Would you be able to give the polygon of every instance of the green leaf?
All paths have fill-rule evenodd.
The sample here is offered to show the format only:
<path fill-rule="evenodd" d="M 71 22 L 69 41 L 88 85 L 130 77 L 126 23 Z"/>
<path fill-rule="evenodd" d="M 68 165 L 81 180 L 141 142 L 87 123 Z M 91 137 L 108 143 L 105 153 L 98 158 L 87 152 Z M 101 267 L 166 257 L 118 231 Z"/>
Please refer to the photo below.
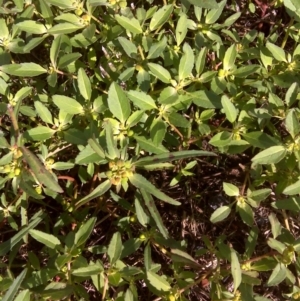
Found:
<path fill-rule="evenodd" d="M 254 271 L 267 271 L 274 270 L 274 269 L 276 266 L 277 262 L 275 258 L 271 257 L 267 257 L 253 263 L 251 266 Z"/>
<path fill-rule="evenodd" d="M 4 65 L 0 66 L 0 71 L 1 71 L 10 75 L 24 77 L 34 77 L 42 74 L 47 73 L 47 70 L 43 68 L 39 65 L 34 63 L 21 63 L 19 64 L 12 64 Z"/>
<path fill-rule="evenodd" d="M 28 196 L 32 197 L 32 198 L 37 200 L 40 199 L 44 199 L 44 196 L 37 193 L 30 184 L 26 182 L 26 177 L 24 181 L 23 172 L 21 175 L 21 180 L 19 184 L 19 186 L 26 194 Z"/>
<path fill-rule="evenodd" d="M 155 222 L 157 227 L 163 236 L 163 237 L 167 239 L 169 236 L 169 234 L 167 228 L 164 226 L 163 221 L 159 212 L 157 208 L 151 195 L 146 190 L 142 189 L 140 190 L 145 203 L 151 215 Z"/>
<path fill-rule="evenodd" d="M 51 113 L 47 107 L 42 103 L 39 101 L 35 101 L 34 104 L 36 111 L 40 118 L 46 123 L 53 124 L 53 121 Z"/>
<path fill-rule="evenodd" d="M 242 279 L 242 273 L 238 257 L 234 249 L 231 248 L 231 272 L 233 279 L 234 289 L 234 293 L 236 292 L 241 283 Z"/>
<path fill-rule="evenodd" d="M 161 66 L 161 65 L 154 63 L 149 63 L 147 64 L 152 74 L 158 78 L 160 80 L 165 83 L 170 83 L 171 77 L 171 75 L 168 70 Z"/>
<path fill-rule="evenodd" d="M 176 103 L 179 97 L 179 96 L 176 89 L 172 87 L 169 86 L 162 90 L 162 91 L 158 100 L 160 104 L 169 105 L 167 104 L 172 104 Z"/>
<path fill-rule="evenodd" d="M 185 43 L 183 47 L 183 53 L 184 53 L 181 59 L 180 59 L 178 75 L 179 77 L 179 81 L 181 81 L 189 77 L 191 73 L 194 66 L 194 54 L 192 49 L 188 43 Z"/>
<path fill-rule="evenodd" d="M 52 167 L 50 168 L 57 170 L 68 170 L 74 167 L 75 165 L 74 163 L 68 162 L 56 162 L 50 166 Z"/>
<path fill-rule="evenodd" d="M 73 276 L 82 277 L 89 277 L 93 275 L 97 275 L 101 273 L 103 271 L 103 267 L 100 264 L 94 263 L 86 267 L 81 267 L 73 270 L 71 273 Z"/>
<path fill-rule="evenodd" d="M 69 34 L 75 32 L 80 29 L 84 27 L 83 26 L 78 24 L 71 23 L 65 22 L 67 23 L 62 23 L 55 25 L 49 29 L 48 30 L 48 34 L 56 35 L 59 34 Z"/>
<path fill-rule="evenodd" d="M 274 58 L 278 61 L 280 61 L 287 62 L 286 57 L 284 50 L 280 47 L 272 43 L 268 42 L 266 44 L 267 49 L 271 52 Z"/>
<path fill-rule="evenodd" d="M 249 234 L 246 240 L 245 245 L 245 259 L 251 258 L 251 257 L 256 249 L 257 245 L 258 235 L 260 231 L 258 227 L 256 226 L 255 226 L 250 229 Z"/>
<path fill-rule="evenodd" d="M 145 247 L 144 250 L 144 264 L 146 271 L 151 270 L 152 262 L 151 254 L 151 250 L 150 243 L 148 242 Z"/>
<path fill-rule="evenodd" d="M 22 290 L 17 296 L 14 300 L 15 301 L 30 301 L 31 292 L 27 289 L 26 290 Z"/>
<path fill-rule="evenodd" d="M 143 32 L 143 31 L 140 24 L 138 20 L 134 18 L 127 18 L 126 16 L 116 15 L 115 14 L 115 18 L 118 23 L 127 30 L 135 34 L 139 34 Z"/>
<path fill-rule="evenodd" d="M 221 101 L 226 117 L 229 122 L 233 123 L 235 122 L 238 115 L 238 112 L 236 108 L 232 102 L 229 99 L 226 95 L 223 95 Z"/>
<path fill-rule="evenodd" d="M 24 131 L 23 137 L 28 140 L 39 141 L 43 141 L 48 139 L 52 137 L 56 131 L 49 128 L 45 126 L 38 126 L 34 128 L 32 128 L 30 129 L 25 132 Z"/>
<path fill-rule="evenodd" d="M 57 79 L 58 77 L 56 72 L 53 72 L 47 76 L 47 82 L 50 87 L 55 87 L 57 84 Z"/>
<path fill-rule="evenodd" d="M 300 193 L 300 180 L 299 180 L 293 184 L 288 186 L 283 190 L 283 194 L 290 195 L 295 195 Z"/>
<path fill-rule="evenodd" d="M 177 46 L 179 46 L 184 40 L 186 36 L 188 30 L 187 23 L 187 15 L 183 13 L 180 17 L 177 24 L 175 33 Z"/>
<path fill-rule="evenodd" d="M 243 134 L 242 135 L 245 140 L 253 146 L 256 147 L 264 149 L 269 148 L 269 147 L 278 145 L 279 143 L 275 138 L 265 133 L 258 131 L 254 131 L 256 132 L 251 132 Z"/>
<path fill-rule="evenodd" d="M 150 153 L 159 154 L 164 153 L 168 151 L 165 147 L 161 145 L 157 146 L 155 146 L 151 140 L 152 139 L 147 139 L 144 137 L 135 135 L 134 137 L 138 143 L 141 148 L 146 151 Z"/>
<path fill-rule="evenodd" d="M 260 70 L 261 67 L 258 65 L 254 65 L 254 64 L 252 65 L 248 65 L 240 67 L 235 70 L 231 71 L 231 74 L 235 76 L 235 77 L 242 78 L 246 78 L 248 76 L 253 74 L 259 70 Z"/>
<path fill-rule="evenodd" d="M 119 232 L 115 232 L 113 235 L 111 240 L 109 244 L 107 253 L 109 257 L 109 261 L 111 265 L 111 266 L 115 264 L 118 259 L 120 258 L 122 250 L 122 244 L 121 235 Z"/>
<path fill-rule="evenodd" d="M 176 201 L 172 198 L 171 198 L 164 193 L 159 190 L 145 178 L 142 175 L 138 174 L 133 174 L 133 175 L 129 177 L 129 182 L 130 180 L 131 184 L 140 189 L 144 189 L 151 194 L 162 201 L 174 205 L 181 205 L 181 203 L 177 201 Z"/>
<path fill-rule="evenodd" d="M 267 286 L 275 286 L 282 282 L 286 277 L 286 267 L 284 264 L 280 263 L 278 263 L 273 271 L 270 276 L 267 282 Z"/>
<path fill-rule="evenodd" d="M 5 39 L 9 37 L 9 32 L 8 28 L 6 24 L 6 20 L 3 18 L 1 18 L 0 21 L 0 29 L 1 27 L 0 37 L 3 39 Z"/>
<path fill-rule="evenodd" d="M 171 290 L 171 287 L 169 283 L 162 277 L 149 270 L 147 272 L 146 270 L 147 281 L 148 279 L 149 283 L 159 291 L 168 292 Z"/>
<path fill-rule="evenodd" d="M 80 247 L 82 245 L 87 241 L 91 234 L 93 230 L 97 219 L 96 217 L 93 217 L 89 219 L 79 228 L 75 235 L 74 242 L 76 247 Z"/>
<path fill-rule="evenodd" d="M 58 238 L 51 234 L 48 234 L 48 233 L 33 229 L 32 228 L 29 232 L 29 233 L 34 239 L 48 247 L 48 248 L 55 249 L 56 247 L 61 245 L 61 243 Z"/>
<path fill-rule="evenodd" d="M 281 234 L 281 231 L 282 227 L 279 221 L 275 215 L 276 214 L 272 213 L 268 216 L 269 222 L 270 220 L 272 234 L 275 239 Z"/>
<path fill-rule="evenodd" d="M 43 34 L 47 32 L 47 31 L 46 27 L 42 24 L 32 20 L 24 20 L 26 21 L 18 22 L 16 25 L 16 27 L 23 31 L 24 31 L 28 33 L 35 34 Z"/>
<path fill-rule="evenodd" d="M 122 253 L 121 254 L 120 259 L 124 258 L 130 255 L 139 249 L 139 248 L 142 243 L 142 241 L 138 238 L 132 238 L 130 239 L 129 239 L 123 243 Z"/>
<path fill-rule="evenodd" d="M 58 67 L 59 69 L 63 69 L 67 67 L 74 62 L 79 59 L 82 55 L 82 54 L 75 52 L 76 53 L 71 53 L 64 55 L 59 58 Z"/>
<path fill-rule="evenodd" d="M 122 89 L 117 83 L 113 82 L 110 86 L 108 93 L 108 105 L 109 109 L 114 116 L 119 119 L 121 123 L 125 124 L 125 122 L 130 115 L 131 114 L 131 110 L 129 101 L 125 93 Z"/>
<path fill-rule="evenodd" d="M 267 188 L 263 189 L 261 189 L 253 191 L 252 191 L 246 196 L 252 199 L 257 202 L 263 201 L 271 194 L 272 190 Z"/>
<path fill-rule="evenodd" d="M 0 80 L 0 94 L 5 95 L 6 95 L 8 87 L 8 85 L 1 77 Z"/>
<path fill-rule="evenodd" d="M 216 0 L 188 0 L 188 2 L 198 7 L 209 9 L 217 9 L 218 7 L 218 2 L 217 4 Z"/>
<path fill-rule="evenodd" d="M 39 295 L 44 299 L 57 300 L 62 300 L 66 299 L 72 295 L 74 289 L 72 285 L 66 283 L 60 282 L 52 282 L 46 286 L 42 291 L 39 291 Z"/>
<path fill-rule="evenodd" d="M 96 139 L 92 138 L 90 139 L 88 139 L 88 143 L 91 147 L 101 158 L 105 158 L 105 153 L 103 149 L 100 145 Z"/>
<path fill-rule="evenodd" d="M 76 145 L 85 145 L 86 143 L 86 137 L 84 133 L 78 129 L 70 128 L 70 129 L 63 132 L 64 136 L 64 140 L 69 143 Z M 92 152 L 92 150 L 89 151 Z"/>
<path fill-rule="evenodd" d="M 41 13 L 43 17 L 47 20 L 48 23 L 50 20 L 53 16 L 53 15 L 52 11 L 47 2 L 47 0 L 39 0 L 39 4 L 41 9 Z"/>
<path fill-rule="evenodd" d="M 77 80 L 80 93 L 84 99 L 89 100 L 91 99 L 92 88 L 91 90 L 91 85 L 90 81 L 83 68 L 80 68 L 78 72 L 78 76 Z"/>
<path fill-rule="evenodd" d="M 237 211 L 239 212 L 240 216 L 244 223 L 245 223 L 249 226 L 252 227 L 252 226 L 254 222 L 254 217 L 252 209 L 245 201 L 241 202 L 237 202 Z"/>
<path fill-rule="evenodd" d="M 121 45 L 123 49 L 129 57 L 135 58 L 137 54 L 137 48 L 134 43 L 123 37 L 119 37 L 118 40 Z"/>
<path fill-rule="evenodd" d="M 289 88 L 286 93 L 285 97 L 285 101 L 289 108 L 290 107 L 297 101 L 297 99 L 299 89 L 299 87 L 298 83 L 293 83 Z"/>
<path fill-rule="evenodd" d="M 258 164 L 268 164 L 277 163 L 281 161 L 286 155 L 287 151 L 284 146 L 279 145 L 277 146 L 273 146 L 266 149 L 259 153 L 255 156 L 252 158 L 252 162 Z"/>
<path fill-rule="evenodd" d="M 110 180 L 106 180 L 106 181 L 102 183 L 90 193 L 76 203 L 75 206 L 77 208 L 98 197 L 102 195 L 111 188 L 111 184 Z"/>
<path fill-rule="evenodd" d="M 204 69 L 206 61 L 207 49 L 206 47 L 203 47 L 200 51 L 196 59 L 195 68 L 198 75 L 202 73 Z"/>
<path fill-rule="evenodd" d="M 155 102 L 150 95 L 147 95 L 146 93 L 138 91 L 132 90 L 130 90 L 127 94 L 129 99 L 134 103 L 134 105 L 143 110 L 150 110 L 157 109 Z"/>
<path fill-rule="evenodd" d="M 157 58 L 162 54 L 167 45 L 167 39 L 164 35 L 161 40 L 159 42 L 155 43 L 152 44 L 149 50 L 147 58 L 148 60 L 152 59 Z"/>
<path fill-rule="evenodd" d="M 56 106 L 61 110 L 69 114 L 81 114 L 85 111 L 84 110 L 81 104 L 74 99 L 63 95 L 53 95 L 52 98 L 53 101 Z"/>
<path fill-rule="evenodd" d="M 199 90 L 192 93 L 191 96 L 195 105 L 196 105 L 203 108 L 221 108 L 221 97 L 212 91 Z"/>
<path fill-rule="evenodd" d="M 117 147 L 116 142 L 115 138 L 114 140 L 112 124 L 109 122 L 107 122 L 104 127 L 105 127 L 106 149 L 107 147 L 107 157 L 108 157 L 112 160 L 113 160 L 120 157 L 120 152 Z"/>
<path fill-rule="evenodd" d="M 273 238 L 269 237 L 267 241 L 268 246 L 275 250 L 281 254 L 283 253 L 286 248 L 286 245 L 283 243 Z"/>
<path fill-rule="evenodd" d="M 224 21 L 223 26 L 228 27 L 235 23 L 240 17 L 242 13 L 241 12 L 237 12 L 235 13 L 229 17 Z"/>
<path fill-rule="evenodd" d="M 165 137 L 167 127 L 165 123 L 161 120 L 154 120 L 151 126 L 150 131 L 150 136 L 153 142 L 156 146 L 160 145 Z"/>
<path fill-rule="evenodd" d="M 55 37 L 51 45 L 50 52 L 50 59 L 53 67 L 56 67 L 57 61 L 57 57 L 58 59 L 60 48 L 61 50 L 62 36 L 60 35 Z"/>
<path fill-rule="evenodd" d="M 210 218 L 210 220 L 212 223 L 216 223 L 221 221 L 227 218 L 231 211 L 231 207 L 227 206 L 222 206 L 214 211 Z"/>
<path fill-rule="evenodd" d="M 108 4 L 107 1 L 108 0 L 89 0 L 89 5 L 93 7 L 95 7 L 104 5 L 104 6 Z"/>
<path fill-rule="evenodd" d="M 63 2 L 59 0 L 47 0 L 47 3 L 58 7 L 61 8 L 66 9 L 73 8 L 73 1 L 71 0 L 64 0 Z"/>
<path fill-rule="evenodd" d="M 176 127 L 187 128 L 191 127 L 191 123 L 185 117 L 180 114 L 176 112 L 173 112 L 169 114 L 167 118 L 169 123 L 175 126 Z"/>
<path fill-rule="evenodd" d="M 30 151 L 25 147 L 23 146 L 21 149 L 25 160 L 28 164 L 30 166 L 31 170 L 39 182 L 44 185 L 51 190 L 55 192 L 61 193 L 64 191 L 63 190 L 54 178 L 52 174 L 45 168 L 37 157 Z"/>
<path fill-rule="evenodd" d="M 133 294 L 130 288 L 128 288 L 125 293 L 124 300 L 125 301 L 134 301 L 135 299 Z"/>
<path fill-rule="evenodd" d="M 144 209 L 141 204 L 138 198 L 136 196 L 135 198 L 134 204 L 135 206 L 135 210 L 137 218 L 141 225 L 143 225 L 145 227 L 149 222 L 149 218 L 147 214 L 145 213 Z"/>
<path fill-rule="evenodd" d="M 201 156 L 217 156 L 214 153 L 205 151 L 197 150 L 185 150 L 187 151 L 168 152 L 157 155 L 145 157 L 132 163 L 134 166 L 139 167 L 147 165 L 156 163 L 160 163 L 168 161 L 168 162 L 190 158 Z"/>
<path fill-rule="evenodd" d="M 111 273 L 107 276 L 109 283 L 110 284 L 114 286 L 119 286 L 121 280 L 121 276 L 122 276 L 120 272 L 114 272 L 112 273 Z"/>
<path fill-rule="evenodd" d="M 18 102 L 26 98 L 32 91 L 32 87 L 24 87 L 19 90 L 18 91 L 15 95 L 14 99 L 17 103 Z"/>
<path fill-rule="evenodd" d="M 3 243 L 0 244 L 0 256 L 4 256 L 6 254 L 18 243 L 28 234 L 30 230 L 36 227 L 45 217 L 43 214 L 44 213 L 40 210 L 33 216 L 29 224 L 23 228 L 17 233 L 8 240 Z"/>
<path fill-rule="evenodd" d="M 226 0 L 224 0 L 217 4 L 218 6 L 218 8 L 213 9 L 208 12 L 205 19 L 205 23 L 208 24 L 213 24 L 218 20 L 221 15 L 226 4 Z"/>
<path fill-rule="evenodd" d="M 155 12 L 150 22 L 149 28 L 151 32 L 152 31 L 155 30 L 161 26 L 166 22 L 168 21 L 173 10 L 173 5 L 169 4 L 171 5 L 166 5 L 161 8 Z"/>
<path fill-rule="evenodd" d="M 237 54 L 236 46 L 237 45 L 233 44 L 226 50 L 225 55 L 223 61 L 223 69 L 227 71 L 228 70 L 232 69 L 232 68 L 234 65 Z"/>
<path fill-rule="evenodd" d="M 230 183 L 224 182 L 223 183 L 223 190 L 225 191 L 226 195 L 231 196 L 238 196 L 240 195 L 239 188 L 236 186 Z"/>
<path fill-rule="evenodd" d="M 201 268 L 202 268 L 202 265 L 198 264 L 192 256 L 191 256 L 187 253 L 179 249 L 171 249 L 171 257 L 174 262 L 177 262 L 186 264 L 192 267 Z"/>
<path fill-rule="evenodd" d="M 15 278 L 13 282 L 9 288 L 9 289 L 2 298 L 1 301 L 13 301 L 15 296 L 17 293 L 27 273 L 27 268 L 26 268 L 17 276 L 19 277 Z"/>
<path fill-rule="evenodd" d="M 277 209 L 292 210 L 290 211 L 299 212 L 300 210 L 300 198 L 298 197 L 293 197 L 291 198 L 280 200 L 277 201 L 272 203 L 272 206 Z M 300 183 L 299 184 L 300 186 Z"/>

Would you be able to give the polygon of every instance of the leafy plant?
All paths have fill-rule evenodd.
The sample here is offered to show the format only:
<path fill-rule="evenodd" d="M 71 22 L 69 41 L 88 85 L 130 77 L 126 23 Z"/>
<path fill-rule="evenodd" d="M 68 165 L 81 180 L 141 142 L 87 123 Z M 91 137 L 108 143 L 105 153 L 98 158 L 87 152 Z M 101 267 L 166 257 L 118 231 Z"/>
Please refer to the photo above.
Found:
<path fill-rule="evenodd" d="M 0 201 L 1 257 L 0 300 L 143 300 L 194 300 L 197 286 L 210 289 L 198 298 L 208 300 L 272 300 L 263 293 L 269 287 L 269 296 L 296 300 L 300 299 L 299 274 L 299 233 L 297 223 L 300 205 L 299 154 L 299 36 L 300 8 L 297 0 L 274 1 L 257 6 L 258 1 L 194 0 L 166 1 L 146 0 L 133 3 L 121 0 L 58 1 L 54 0 L 0 1 L 0 127 Z"/>

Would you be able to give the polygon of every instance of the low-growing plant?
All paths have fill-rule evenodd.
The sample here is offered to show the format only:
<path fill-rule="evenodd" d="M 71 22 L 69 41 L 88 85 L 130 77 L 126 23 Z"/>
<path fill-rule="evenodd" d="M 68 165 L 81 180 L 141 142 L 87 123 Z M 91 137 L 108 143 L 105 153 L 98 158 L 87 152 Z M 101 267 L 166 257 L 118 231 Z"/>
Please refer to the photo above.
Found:
<path fill-rule="evenodd" d="M 298 0 L 267 1 L 193 0 L 144 0 L 133 2 L 118 0 L 20 0 L 0 1 L 0 154 L 0 227 L 1 231 L 0 252 L 0 297 L 1 301 L 16 300 L 162 300 L 300 300 L 299 235 L 300 182 L 299 175 L 300 141 L 299 109 L 300 5 Z"/>

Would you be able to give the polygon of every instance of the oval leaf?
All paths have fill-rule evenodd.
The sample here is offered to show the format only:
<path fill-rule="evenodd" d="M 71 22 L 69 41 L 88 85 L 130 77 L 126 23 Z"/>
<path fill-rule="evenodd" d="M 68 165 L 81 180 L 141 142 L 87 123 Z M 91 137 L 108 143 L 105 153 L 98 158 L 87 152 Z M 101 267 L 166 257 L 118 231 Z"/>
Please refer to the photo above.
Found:
<path fill-rule="evenodd" d="M 223 206 L 221 207 L 214 211 L 215 212 L 211 215 L 210 220 L 212 223 L 216 223 L 221 221 L 227 218 L 231 211 L 231 207 L 227 206 Z"/>
<path fill-rule="evenodd" d="M 115 18 L 118 23 L 127 30 L 135 34 L 139 34 L 143 32 L 140 24 L 138 20 L 134 18 L 130 18 L 130 19 L 125 16 L 117 15 L 116 14 Z"/>
<path fill-rule="evenodd" d="M 221 101 L 223 108 L 223 109 L 225 113 L 227 120 L 232 123 L 235 122 L 236 119 L 238 114 L 237 110 L 233 103 L 230 101 L 228 97 L 224 95 L 224 97 L 223 95 Z"/>
<path fill-rule="evenodd" d="M 1 71 L 10 75 L 24 77 L 34 77 L 42 74 L 47 73 L 47 70 L 43 68 L 39 65 L 34 63 L 23 63 L 19 64 L 12 64 L 4 65 L 0 66 Z"/>
<path fill-rule="evenodd" d="M 277 163 L 281 161 L 285 156 L 287 151 L 284 146 L 272 146 L 262 151 L 252 158 L 253 163 L 262 164 L 268 164 Z"/>
<path fill-rule="evenodd" d="M 15 296 L 19 289 L 25 277 L 27 272 L 27 268 L 21 272 L 17 278 L 15 278 L 13 282 L 10 286 L 8 290 L 4 296 L 2 297 L 2 301 L 13 301 Z"/>
<path fill-rule="evenodd" d="M 171 76 L 168 70 L 161 66 L 161 65 L 153 63 L 148 63 L 148 66 L 152 74 L 158 78 L 160 80 L 165 83 L 170 83 L 171 77 Z"/>
<path fill-rule="evenodd" d="M 168 5 L 164 6 L 154 13 L 154 14 L 150 22 L 149 29 L 150 27 L 150 31 L 152 31 L 158 28 L 168 21 L 171 14 L 173 10 L 173 5 L 169 4 L 171 5 Z"/>
<path fill-rule="evenodd" d="M 130 100 L 138 107 L 142 110 L 150 110 L 157 109 L 155 102 L 150 95 L 145 94 L 147 93 L 132 90 L 127 93 L 127 94 Z"/>
<path fill-rule="evenodd" d="M 235 293 L 241 283 L 242 279 L 242 273 L 238 257 L 235 251 L 236 250 L 231 249 L 231 272 L 233 277 L 234 287 L 234 291 Z"/>
<path fill-rule="evenodd" d="M 122 89 L 118 84 L 114 82 L 110 86 L 108 93 L 108 105 L 109 109 L 113 115 L 117 118 L 124 124 L 128 117 L 130 116 L 131 110 L 129 101 L 125 93 Z"/>
<path fill-rule="evenodd" d="M 135 174 L 129 177 L 129 181 L 136 187 L 140 189 L 144 189 L 151 194 L 161 200 L 167 203 L 174 205 L 181 205 L 181 203 L 168 196 L 164 193 L 162 192 L 158 189 L 151 183 L 145 178 L 141 175 L 139 174 Z"/>
<path fill-rule="evenodd" d="M 62 244 L 61 243 L 58 238 L 53 235 L 40 231 L 35 229 L 31 229 L 29 232 L 29 233 L 34 239 L 48 247 L 52 249 L 54 249 L 58 246 Z"/>
<path fill-rule="evenodd" d="M 79 90 L 82 97 L 86 99 L 86 100 L 90 100 L 92 91 L 90 81 L 83 68 L 80 68 L 78 72 L 78 78 L 77 78 Z"/>
<path fill-rule="evenodd" d="M 53 101 L 58 108 L 63 111 L 69 114 L 80 114 L 84 112 L 84 110 L 81 104 L 74 99 L 63 95 L 53 95 L 52 98 Z"/>
<path fill-rule="evenodd" d="M 280 263 L 278 263 L 272 273 L 268 280 L 267 285 L 268 286 L 273 286 L 277 285 L 283 281 L 286 277 L 286 268 L 284 264 Z"/>
<path fill-rule="evenodd" d="M 30 151 L 25 147 L 21 147 L 22 152 L 25 160 L 27 162 L 31 169 L 33 173 L 39 182 L 47 187 L 51 190 L 55 192 L 62 193 L 64 189 L 62 189 L 54 178 L 52 174 L 45 168 L 37 157 Z"/>
<path fill-rule="evenodd" d="M 23 31 L 28 32 L 26 33 L 39 34 L 43 34 L 47 32 L 47 30 L 45 26 L 44 25 L 32 20 L 25 20 L 27 21 L 20 22 L 16 24 L 17 27 Z"/>
<path fill-rule="evenodd" d="M 119 232 L 115 232 L 117 233 L 114 233 L 111 240 L 109 244 L 107 253 L 109 257 L 111 266 L 112 265 L 114 265 L 119 258 L 120 258 L 122 250 L 122 244 L 121 235 Z"/>
<path fill-rule="evenodd" d="M 151 285 L 157 289 L 157 290 L 166 292 L 170 291 L 171 287 L 170 285 L 165 279 L 151 271 L 146 271 L 147 279 Z"/>

